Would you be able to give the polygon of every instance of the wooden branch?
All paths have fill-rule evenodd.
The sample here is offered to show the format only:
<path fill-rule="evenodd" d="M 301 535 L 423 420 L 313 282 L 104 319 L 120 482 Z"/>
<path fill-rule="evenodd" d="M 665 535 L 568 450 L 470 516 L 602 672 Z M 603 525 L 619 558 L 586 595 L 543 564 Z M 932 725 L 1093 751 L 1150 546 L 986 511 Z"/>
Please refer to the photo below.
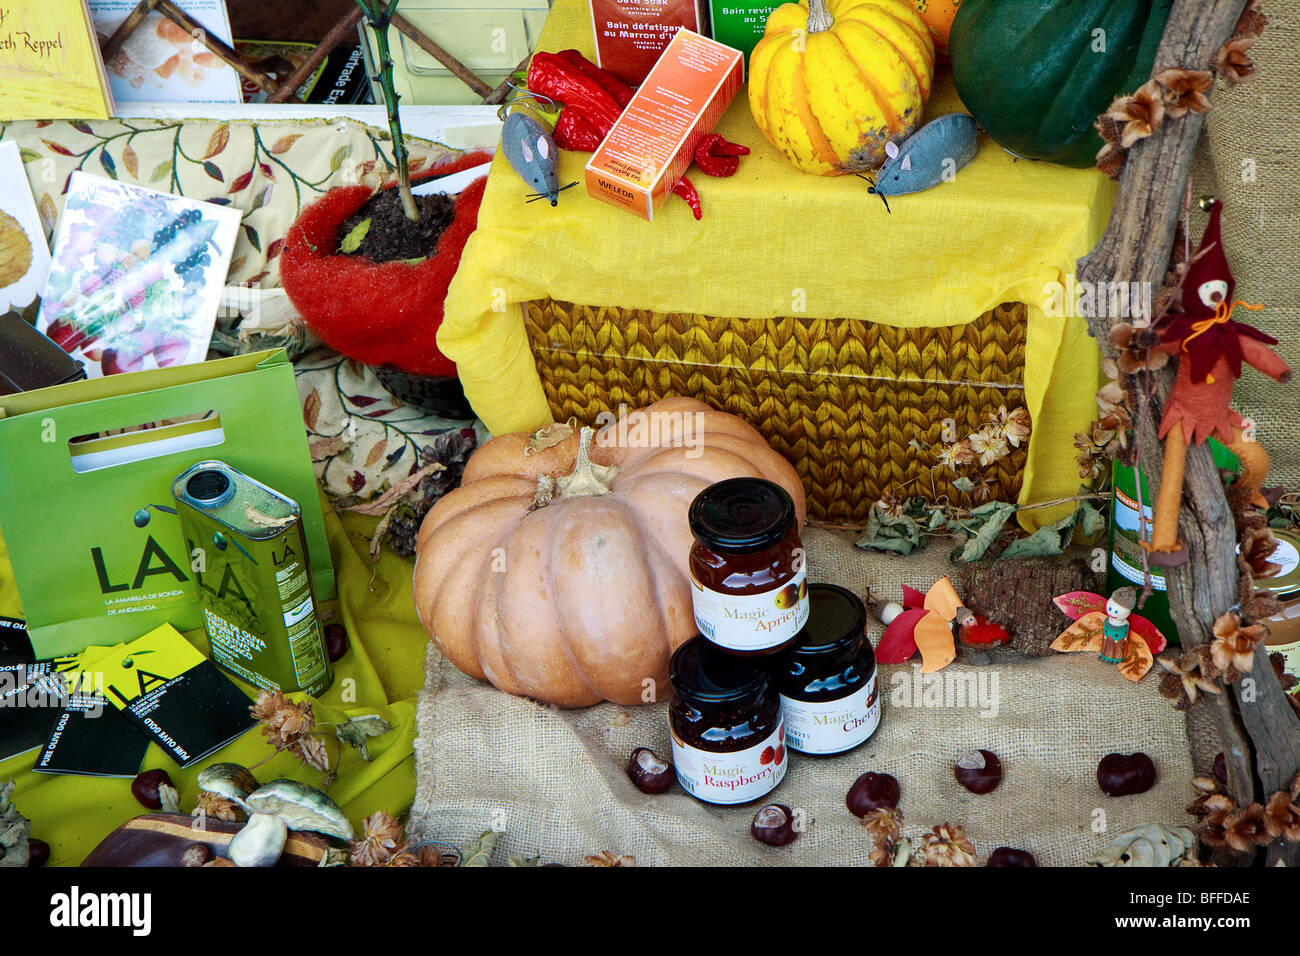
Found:
<path fill-rule="evenodd" d="M 527 67 L 532 53 L 526 55 L 504 80 L 482 100 L 482 105 L 498 105 L 504 103 L 510 92 L 514 75 Z"/>
<path fill-rule="evenodd" d="M 141 0 L 101 47 L 101 55 L 106 65 L 117 53 L 125 41 L 135 30 L 147 15 L 154 10 L 160 0 Z"/>
<path fill-rule="evenodd" d="M 1159 290 L 1167 273 L 1177 220 L 1196 144 L 1205 118 L 1190 113 L 1177 120 L 1167 118 L 1154 135 L 1134 145 L 1122 175 L 1120 189 L 1107 231 L 1095 249 L 1078 264 L 1080 282 L 1143 282 Z M 1213 640 L 1212 623 L 1237 601 L 1236 535 L 1234 522 L 1208 445 L 1188 447 L 1179 532 L 1189 552 L 1189 562 L 1166 573 L 1171 610 L 1183 645 L 1194 648 Z M 1228 693 L 1209 697 L 1224 750 L 1230 796 L 1242 806 L 1285 788 L 1300 765 L 1300 727 L 1260 647 L 1252 674 Z M 1152 72 L 1171 67 L 1210 69 L 1215 52 L 1229 38 L 1247 0 L 1176 0 Z M 1135 424 L 1143 450 L 1140 465 L 1154 496 L 1158 494 L 1163 451 L 1156 432 L 1175 377 L 1172 367 L 1153 374 L 1155 392 L 1144 420 Z M 1109 341 L 1110 317 L 1092 316 L 1087 322 L 1103 351 L 1113 357 L 1116 351 Z M 1296 861 L 1300 846 L 1269 847 L 1269 860 Z"/>
<path fill-rule="evenodd" d="M 457 58 L 427 36 L 400 14 L 393 14 L 391 24 L 408 37 L 418 46 L 441 63 L 454 75 L 467 85 L 480 97 L 487 97 L 493 93 L 493 88 L 476 75 Z M 377 5 L 383 10 L 387 10 L 387 4 L 382 0 L 376 0 Z"/>
<path fill-rule="evenodd" d="M 272 103 L 281 103 L 295 96 L 296 90 L 309 79 L 322 62 L 345 38 L 355 34 L 356 28 L 363 14 L 360 6 L 354 6 L 352 10 L 335 24 L 302 64 L 288 77 L 282 81 L 276 91 L 268 100 Z"/>
<path fill-rule="evenodd" d="M 233 48 L 217 37 L 213 35 L 200 23 L 169 0 L 157 0 L 154 4 L 158 11 L 196 38 L 215 55 L 269 95 L 274 95 L 278 88 L 274 81 L 266 74 L 248 64 Z M 298 98 L 291 97 L 296 103 Z"/>

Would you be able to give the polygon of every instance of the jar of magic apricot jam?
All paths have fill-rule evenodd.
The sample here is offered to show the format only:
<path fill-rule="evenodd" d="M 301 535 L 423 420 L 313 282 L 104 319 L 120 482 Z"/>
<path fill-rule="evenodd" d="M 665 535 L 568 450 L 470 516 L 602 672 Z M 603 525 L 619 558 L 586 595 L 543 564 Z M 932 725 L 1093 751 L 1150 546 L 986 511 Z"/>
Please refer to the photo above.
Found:
<path fill-rule="evenodd" d="M 845 753 L 866 741 L 879 725 L 881 715 L 874 652 L 865 636 L 866 612 L 862 602 L 855 593 L 836 585 L 817 583 L 809 587 L 810 617 L 797 639 L 775 662 L 776 680 L 789 747 L 802 753 L 822 755 Z"/>
<path fill-rule="evenodd" d="M 689 525 L 695 540 L 689 555 L 694 615 L 700 634 L 723 649 L 738 654 L 771 654 L 792 642 L 808 618 L 806 573 L 793 500 L 781 486 L 764 479 L 746 477 L 725 480 L 707 487 L 694 499 L 689 509 Z"/>
<path fill-rule="evenodd" d="M 771 792 L 783 778 L 788 765 L 779 698 L 766 664 L 729 654 L 697 635 L 679 647 L 670 660 L 669 673 L 673 694 L 669 710 L 670 735 L 677 780 L 687 792 L 701 801 L 718 804 L 738 804 L 753 801 Z"/>

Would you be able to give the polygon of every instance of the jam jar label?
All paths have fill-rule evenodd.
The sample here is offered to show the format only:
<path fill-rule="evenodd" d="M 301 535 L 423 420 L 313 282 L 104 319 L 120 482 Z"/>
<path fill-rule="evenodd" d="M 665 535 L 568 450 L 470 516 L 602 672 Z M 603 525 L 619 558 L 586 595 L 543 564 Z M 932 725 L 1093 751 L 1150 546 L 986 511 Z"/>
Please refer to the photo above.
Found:
<path fill-rule="evenodd" d="M 783 719 L 786 725 L 788 744 L 791 749 L 808 754 L 832 754 L 845 752 L 867 740 L 879 725 L 881 713 L 877 689 L 877 676 L 873 673 L 867 682 L 848 696 L 835 701 L 817 703 L 795 700 L 784 695 L 780 698 Z"/>
<path fill-rule="evenodd" d="M 809 603 L 805 569 L 800 569 L 786 584 L 769 591 L 747 595 L 724 594 L 707 588 L 692 576 L 692 595 L 694 615 L 697 627 L 704 637 L 720 647 L 734 651 L 757 651 L 779 646 L 791 640 L 806 623 L 809 613 Z"/>
<path fill-rule="evenodd" d="M 718 804 L 741 804 L 760 798 L 774 789 L 784 777 L 788 764 L 784 735 L 784 722 L 780 721 L 772 734 L 755 746 L 737 752 L 719 753 L 701 750 L 686 744 L 675 733 L 671 733 L 673 758 L 678 782 L 689 794 L 703 801 Z"/>

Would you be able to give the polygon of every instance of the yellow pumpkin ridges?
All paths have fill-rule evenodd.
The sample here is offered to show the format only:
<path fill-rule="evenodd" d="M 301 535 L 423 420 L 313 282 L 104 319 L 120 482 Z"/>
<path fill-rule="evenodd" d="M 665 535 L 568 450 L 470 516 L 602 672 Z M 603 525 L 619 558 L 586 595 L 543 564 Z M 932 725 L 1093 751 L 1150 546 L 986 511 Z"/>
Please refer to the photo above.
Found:
<path fill-rule="evenodd" d="M 809 38 L 810 52 L 816 51 L 815 61 L 822 65 L 828 77 L 818 85 L 821 99 L 818 112 L 826 115 L 847 117 L 837 131 L 835 171 L 840 172 L 868 168 L 854 155 L 870 142 L 882 161 L 884 144 L 899 127 L 900 119 L 886 91 L 875 81 L 872 71 L 851 53 L 842 35 L 858 25 L 843 21 L 836 30 L 817 34 Z M 842 79 L 832 85 L 829 79 L 830 74 Z M 850 157 L 854 162 L 846 162 L 838 157 Z M 876 51 L 875 56 L 883 56 L 883 51 Z"/>
<path fill-rule="evenodd" d="M 806 52 L 799 57 L 800 63 L 793 69 L 792 76 L 796 94 L 792 102 L 808 135 L 819 160 L 834 167 L 838 164 L 838 158 L 823 130 L 820 121 L 812 112 L 808 103 L 808 93 L 805 72 L 807 68 Z"/>
<path fill-rule="evenodd" d="M 851 22 L 869 27 L 895 49 L 911 71 L 917 82 L 917 88 L 921 90 L 923 99 L 928 100 L 935 63 L 933 39 L 923 21 L 909 22 L 904 18 L 899 16 L 895 9 L 885 7 L 877 3 L 864 3 L 859 6 L 877 10 L 892 20 L 914 40 L 921 54 L 926 70 L 921 70 L 904 49 L 881 31 L 875 20 L 854 18 Z M 916 13 L 909 8 L 908 13 Z"/>

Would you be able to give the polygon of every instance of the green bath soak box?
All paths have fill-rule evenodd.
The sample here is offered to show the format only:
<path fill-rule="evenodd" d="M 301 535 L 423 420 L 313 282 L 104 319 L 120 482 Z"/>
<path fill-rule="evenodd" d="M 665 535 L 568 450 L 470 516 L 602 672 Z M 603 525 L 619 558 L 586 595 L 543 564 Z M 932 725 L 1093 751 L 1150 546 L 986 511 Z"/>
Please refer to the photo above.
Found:
<path fill-rule="evenodd" d="M 746 71 L 749 55 L 763 36 L 768 16 L 781 2 L 742 2 L 738 0 L 710 0 L 709 11 L 713 39 L 743 52 Z"/>

